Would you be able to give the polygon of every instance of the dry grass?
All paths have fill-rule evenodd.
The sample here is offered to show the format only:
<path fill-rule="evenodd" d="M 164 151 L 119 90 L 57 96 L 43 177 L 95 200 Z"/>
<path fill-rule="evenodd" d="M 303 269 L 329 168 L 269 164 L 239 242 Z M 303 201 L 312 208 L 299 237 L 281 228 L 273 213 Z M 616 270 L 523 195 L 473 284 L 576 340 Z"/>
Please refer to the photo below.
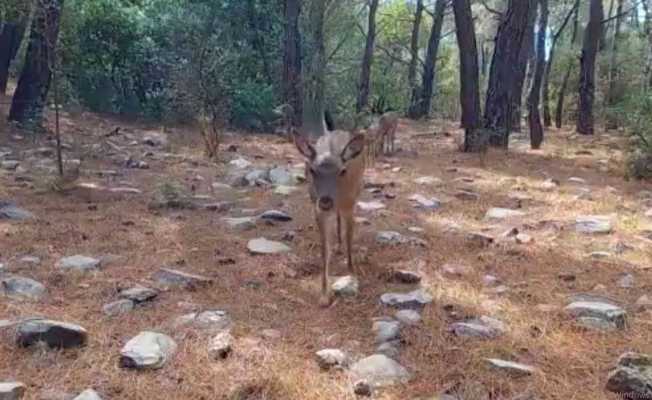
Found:
<path fill-rule="evenodd" d="M 81 177 L 104 186 L 132 185 L 143 189 L 144 195 L 106 197 L 75 192 L 37 194 L 15 183 L 11 175 L 0 172 L 0 193 L 39 215 L 37 220 L 19 224 L 0 223 L 0 259 L 11 271 L 42 281 L 50 291 L 41 303 L 25 303 L 3 300 L 0 304 L 0 320 L 39 315 L 79 323 L 90 331 L 90 343 L 82 349 L 57 352 L 16 348 L 8 336 L 0 342 L 0 380 L 15 378 L 28 384 L 28 399 L 37 399 L 41 390 L 50 389 L 76 393 L 91 386 L 108 398 L 138 399 L 313 400 L 354 398 L 346 374 L 320 372 L 312 355 L 323 347 L 343 347 L 357 359 L 374 351 L 370 318 L 388 313 L 377 304 L 380 293 L 407 288 L 385 282 L 382 272 L 395 262 L 412 268 L 421 259 L 426 282 L 436 299 L 424 312 L 424 326 L 405 329 L 405 347 L 399 361 L 416 374 L 407 386 L 388 389 L 376 397 L 382 399 L 414 399 L 448 390 L 466 392 L 467 399 L 480 399 L 478 391 L 489 391 L 494 399 L 508 399 L 528 391 L 546 399 L 613 398 L 603 391 L 606 374 L 618 355 L 627 350 L 652 352 L 649 314 L 636 312 L 631 304 L 652 287 L 648 269 L 652 264 L 651 247 L 639 234 L 650 223 L 637 193 L 651 185 L 623 181 L 616 172 L 623 157 L 614 137 L 577 138 L 564 131 L 550 131 L 543 152 L 524 151 L 518 146 L 508 154 L 491 151 L 482 159 L 457 152 L 455 142 L 460 133 L 454 124 L 439 120 L 431 124 L 401 124 L 397 134 L 403 148 L 418 151 L 418 156 L 384 160 L 392 166 L 402 166 L 400 173 L 383 168 L 381 159 L 368 178 L 396 183 L 386 190 L 399 196 L 387 201 L 388 209 L 370 218 L 372 224 L 359 227 L 357 258 L 365 271 L 359 296 L 354 300 L 340 300 L 326 311 L 317 307 L 318 256 L 317 235 L 303 189 L 284 199 L 258 187 L 245 193 L 215 193 L 209 184 L 221 179 L 226 167 L 203 162 L 200 138 L 177 127 L 173 149 L 183 157 L 150 161 L 150 170 L 128 170 L 120 178 Z M 230 233 L 219 223 L 224 214 L 201 210 L 151 211 L 146 206 L 162 182 L 180 181 L 187 189 L 194 185 L 196 194 L 211 194 L 216 200 L 241 198 L 238 208 L 281 208 L 290 210 L 295 220 L 283 225 L 260 224 L 253 232 Z M 153 304 L 116 318 L 102 316 L 102 305 L 115 299 L 118 289 L 135 284 L 153 285 L 151 274 L 164 265 L 214 277 L 214 286 L 193 291 L 172 290 L 161 293 Z M 571 293 L 590 291 L 599 284 L 631 310 L 630 328 L 620 333 L 600 334 L 578 330 L 561 311 Z M 236 321 L 234 354 L 219 364 L 208 359 L 206 351 L 207 338 L 196 331 L 171 329 L 171 321 L 192 307 L 226 309 Z M 156 329 L 172 335 L 181 346 L 174 360 L 161 371 L 138 373 L 117 368 L 119 349 L 131 337 L 143 329 Z M 513 191 L 531 197 L 522 201 L 526 216 L 513 224 L 534 238 L 533 244 L 520 245 L 504 240 L 484 249 L 466 241 L 465 231 L 481 231 L 500 237 L 512 224 L 484 222 L 483 215 L 490 206 L 514 207 Z M 242 138 L 225 137 L 224 148 L 236 143 L 240 155 L 268 164 L 300 161 L 291 145 L 267 135 Z M 149 126 L 86 114 L 82 120 L 64 120 L 67 137 L 81 149 L 118 124 L 137 135 Z M 449 322 L 478 315 L 492 315 L 508 323 L 508 334 L 496 340 L 482 341 L 454 338 L 446 331 Z M 77 254 L 118 256 L 99 273 L 85 276 L 61 275 L 53 266 L 61 256 Z M 617 213 L 615 234 L 598 237 L 577 236 L 569 225 L 578 214 Z M 297 232 L 291 255 L 252 257 L 245 252 L 246 240 L 259 235 L 278 240 L 289 229 Z M 376 230 L 389 229 L 406 232 L 409 226 L 424 227 L 428 247 L 381 248 L 373 242 Z M 501 357 L 538 366 L 541 372 L 531 377 L 515 379 L 487 368 L 484 357 Z M 427 216 L 416 211 L 406 198 L 415 192 L 436 196 L 445 201 L 443 209 Z M 473 272 L 457 279 L 440 276 L 439 268 L 447 262 L 469 265 Z M 511 288 L 508 293 L 498 296 L 482 285 L 482 275 L 491 272 Z M 588 258 L 590 251 L 611 250 L 620 241 L 633 248 L 604 261 Z M 577 185 L 566 182 L 571 175 L 585 178 L 594 200 L 575 199 Z M 86 159 L 84 169 L 118 169 L 107 157 Z M 416 188 L 411 179 L 429 174 L 442 179 L 442 185 Z M 620 289 L 615 282 L 623 271 L 636 274 L 636 288 Z M 455 192 L 468 187 L 480 195 L 479 201 L 455 200 Z M 42 257 L 42 265 L 30 268 L 17 262 L 25 253 Z M 559 190 L 540 191 L 541 183 L 550 177 L 562 181 Z M 267 327 L 281 331 L 280 340 L 260 338 L 259 332 Z M 347 273 L 343 260 L 338 256 L 333 276 Z M 577 280 L 568 282 L 558 278 L 561 272 L 574 274 Z M 610 172 L 600 172 L 600 159 L 609 159 Z M 462 230 L 456 234 L 443 228 L 454 221 Z M 557 306 L 559 311 L 542 311 L 538 305 Z M 588 148 L 593 154 L 577 156 L 577 151 Z M 473 177 L 473 183 L 459 181 L 459 177 Z M 431 138 L 421 135 L 435 130 L 439 133 Z M 31 144 L 11 142 L 11 146 L 27 147 Z"/>

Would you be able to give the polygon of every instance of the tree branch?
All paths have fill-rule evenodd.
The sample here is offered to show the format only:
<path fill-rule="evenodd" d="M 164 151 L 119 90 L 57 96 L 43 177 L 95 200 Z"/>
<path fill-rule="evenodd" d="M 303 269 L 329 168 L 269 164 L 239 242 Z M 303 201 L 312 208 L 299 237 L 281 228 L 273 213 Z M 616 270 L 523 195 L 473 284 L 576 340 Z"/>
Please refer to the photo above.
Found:
<path fill-rule="evenodd" d="M 606 19 L 602 20 L 602 24 L 606 24 L 615 19 L 621 18 L 621 17 L 625 16 L 637 8 L 641 2 L 642 1 L 637 1 L 634 5 L 627 10 Z"/>

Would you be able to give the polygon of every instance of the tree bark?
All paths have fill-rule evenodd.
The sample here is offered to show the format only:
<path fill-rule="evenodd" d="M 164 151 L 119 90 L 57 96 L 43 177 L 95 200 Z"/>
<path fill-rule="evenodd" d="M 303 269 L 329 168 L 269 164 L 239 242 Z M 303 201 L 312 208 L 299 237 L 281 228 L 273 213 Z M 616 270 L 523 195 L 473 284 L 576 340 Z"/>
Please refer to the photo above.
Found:
<path fill-rule="evenodd" d="M 514 103 L 512 107 L 513 111 L 511 129 L 516 132 L 521 132 L 522 113 L 521 111 L 523 100 L 523 91 L 530 87 L 534 75 L 534 71 L 536 64 L 535 39 L 534 30 L 537 14 L 536 0 L 533 0 L 528 17 L 526 35 L 524 44 L 520 50 L 518 72 L 515 78 Z"/>
<path fill-rule="evenodd" d="M 510 0 L 508 8 L 498 29 L 494 53 L 491 64 L 484 119 L 484 127 L 491 132 L 490 144 L 507 148 L 511 129 L 516 87 L 516 78 L 519 74 L 519 64 L 522 46 L 524 46 L 527 33 L 528 19 L 532 0 Z"/>
<path fill-rule="evenodd" d="M 542 80 L 545 67 L 545 49 L 548 19 L 548 0 L 539 0 L 539 16 L 538 31 L 536 39 L 536 66 L 532 85 L 527 103 L 528 107 L 528 118 L 530 133 L 531 145 L 532 149 L 539 149 L 544 139 L 544 133 L 540 117 L 539 106 L 541 91 Z"/>
<path fill-rule="evenodd" d="M 37 0 L 35 14 L 32 23 L 29 42 L 24 66 L 13 98 L 8 120 L 17 122 L 26 127 L 33 127 L 41 125 L 50 84 L 54 59 L 54 48 L 58 38 L 60 15 L 64 0 Z"/>
<path fill-rule="evenodd" d="M 480 152 L 486 145 L 486 140 L 481 129 L 479 129 L 480 123 L 479 73 L 477 48 L 475 32 L 470 0 L 454 0 L 453 5 L 456 28 L 456 34 L 460 57 L 460 80 L 461 84 L 460 97 L 462 112 L 462 121 L 465 129 L 464 152 Z"/>
<path fill-rule="evenodd" d="M 558 96 L 555 114 L 555 125 L 557 129 L 561 129 L 563 122 L 563 112 L 565 101 L 565 97 L 570 77 L 574 64 L 572 63 L 568 65 L 568 66 L 563 78 Z M 570 46 L 573 48 L 577 39 L 579 27 L 579 1 L 573 15 L 573 27 L 570 40 Z"/>
<path fill-rule="evenodd" d="M 644 79 L 642 87 L 645 89 L 649 89 L 652 88 L 652 0 L 643 0 L 642 3 L 645 15 L 645 31 L 648 43 L 648 49 L 647 60 L 643 79 Z"/>
<path fill-rule="evenodd" d="M 610 57 L 608 81 L 607 106 L 612 107 L 618 103 L 620 97 L 617 92 L 618 76 L 618 45 L 620 40 L 623 15 L 623 0 L 617 0 L 616 18 Z M 618 129 L 618 120 L 614 114 L 614 109 L 607 113 L 607 129 Z"/>
<path fill-rule="evenodd" d="M 379 0 L 370 0 L 369 4 L 368 27 L 365 49 L 363 55 L 360 75 L 358 96 L 356 106 L 356 110 L 358 113 L 368 106 L 369 102 L 370 82 L 371 67 L 373 62 L 373 57 L 376 33 L 376 13 L 378 6 Z"/>
<path fill-rule="evenodd" d="M 413 118 L 418 118 L 418 89 L 416 85 L 417 66 L 418 64 L 419 36 L 422 17 L 424 8 L 423 4 L 423 0 L 417 0 L 411 36 L 410 45 L 410 62 L 408 66 L 408 83 L 410 104 L 408 108 L 408 117 Z"/>
<path fill-rule="evenodd" d="M 593 107 L 595 91 L 595 66 L 602 29 L 602 22 L 604 15 L 602 0 L 591 0 L 590 5 L 590 13 L 589 22 L 584 35 L 582 54 L 580 60 L 580 76 L 578 110 L 578 116 L 576 124 L 576 128 L 578 133 L 591 136 L 594 132 L 594 122 Z"/>
<path fill-rule="evenodd" d="M 305 84 L 306 93 L 304 93 L 303 120 L 302 131 L 303 134 L 313 138 L 318 138 L 325 134 L 326 128 L 324 119 L 325 105 L 325 83 L 326 61 L 324 38 L 325 1 L 311 1 L 309 11 L 309 18 L 311 30 L 310 35 L 311 58 Z"/>
<path fill-rule="evenodd" d="M 437 58 L 441 36 L 445 11 L 448 4 L 448 0 L 437 0 L 435 7 L 435 11 L 433 15 L 433 23 L 428 43 L 426 58 L 423 72 L 421 90 L 418 97 L 418 101 L 414 106 L 415 110 L 414 115 L 417 118 L 423 117 L 430 114 L 436 67 Z"/>
<path fill-rule="evenodd" d="M 303 98 L 302 81 L 301 38 L 299 26 L 299 18 L 301 11 L 301 0 L 285 0 L 285 29 L 283 82 L 284 101 L 292 107 L 290 122 L 292 126 L 297 127 L 301 126 L 302 122 Z"/>
<path fill-rule="evenodd" d="M 0 33 L 0 94 L 5 95 L 9 76 L 9 71 L 11 63 L 16 56 L 20 46 L 25 27 L 23 21 L 11 22 L 13 21 L 6 21 Z"/>

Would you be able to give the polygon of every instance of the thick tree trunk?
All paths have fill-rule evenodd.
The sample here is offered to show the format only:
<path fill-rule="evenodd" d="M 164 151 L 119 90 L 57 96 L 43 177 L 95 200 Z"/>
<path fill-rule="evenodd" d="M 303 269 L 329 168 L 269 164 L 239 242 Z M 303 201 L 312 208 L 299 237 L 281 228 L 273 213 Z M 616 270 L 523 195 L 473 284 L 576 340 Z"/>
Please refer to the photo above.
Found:
<path fill-rule="evenodd" d="M 410 62 L 408 66 L 408 83 L 410 104 L 408 108 L 408 117 L 413 118 L 418 118 L 418 104 L 417 106 L 419 90 L 416 85 L 417 68 L 419 57 L 418 58 L 419 42 L 419 36 L 423 11 L 424 9 L 423 0 L 417 0 L 416 7 L 412 29 L 410 45 Z"/>
<path fill-rule="evenodd" d="M 618 45 L 620 40 L 623 15 L 623 0 L 617 0 L 616 18 L 610 57 L 608 82 L 607 105 L 608 107 L 612 107 L 616 105 L 620 99 L 617 86 L 618 82 Z M 618 119 L 615 117 L 613 109 L 607 113 L 607 129 L 618 129 Z"/>
<path fill-rule="evenodd" d="M 368 24 L 368 28 L 365 48 L 363 56 L 360 75 L 358 96 L 356 106 L 356 111 L 359 113 L 369 105 L 370 80 L 371 68 L 373 61 L 373 57 L 376 33 L 376 13 L 378 6 L 379 0 L 370 0 L 369 7 Z"/>
<path fill-rule="evenodd" d="M 63 0 L 37 0 L 35 14 L 33 18 L 25 62 L 13 99 L 8 119 L 27 127 L 32 126 L 37 126 L 41 124 L 50 84 L 54 58 L 54 48 L 58 38 L 60 17 Z"/>
<path fill-rule="evenodd" d="M 537 15 L 536 0 L 530 2 L 532 2 L 528 18 L 526 35 L 525 39 L 525 43 L 520 50 L 518 72 L 515 78 L 514 103 L 512 107 L 513 111 L 512 118 L 512 130 L 516 132 L 521 132 L 523 92 L 531 87 L 531 83 L 534 75 L 534 71 L 536 64 L 535 39 L 534 29 Z"/>
<path fill-rule="evenodd" d="M 455 0 L 453 4 L 456 28 L 456 34 L 460 57 L 460 80 L 461 84 L 460 97 L 462 112 L 462 120 L 465 131 L 464 152 L 478 152 L 483 150 L 486 145 L 486 140 L 480 127 L 479 69 L 478 64 L 478 56 L 475 32 L 470 0 Z"/>
<path fill-rule="evenodd" d="M 426 58 L 423 73 L 421 89 L 417 104 L 414 106 L 415 110 L 414 116 L 418 118 L 426 116 L 430 114 L 431 104 L 433 93 L 436 65 L 445 11 L 449 0 L 437 0 L 433 17 L 433 23 L 428 44 Z"/>
<path fill-rule="evenodd" d="M 491 132 L 490 144 L 507 148 L 509 141 L 509 134 L 511 129 L 516 86 L 516 78 L 519 74 L 519 64 L 522 46 L 526 45 L 525 41 L 527 34 L 528 21 L 532 0 L 510 0 L 508 8 L 498 29 L 494 53 L 490 69 L 490 75 L 487 93 L 484 121 L 485 128 Z"/>
<path fill-rule="evenodd" d="M 576 126 L 577 132 L 581 134 L 590 135 L 594 133 L 594 120 L 593 109 L 595 90 L 595 66 L 602 29 L 602 22 L 604 15 L 602 0 L 591 0 L 590 5 L 590 14 L 588 26 L 585 31 L 581 58 L 580 63 L 580 78 L 579 89 L 578 116 Z"/>
<path fill-rule="evenodd" d="M 531 145 L 532 149 L 539 149 L 544 139 L 544 131 L 541 122 L 539 107 L 541 92 L 541 87 L 545 65 L 545 50 L 548 19 L 548 0 L 539 0 L 539 16 L 538 31 L 536 39 L 536 67 L 532 85 L 527 103 L 528 107 L 528 118 L 530 133 Z"/>
<path fill-rule="evenodd" d="M 311 30 L 310 35 L 312 53 L 305 84 L 306 93 L 304 93 L 303 120 L 303 124 L 302 128 L 303 134 L 313 138 L 317 138 L 325 134 L 326 128 L 324 119 L 325 105 L 325 82 L 326 62 L 324 36 L 325 1 L 311 1 L 309 11 L 309 18 Z"/>
<path fill-rule="evenodd" d="M 290 117 L 290 123 L 295 127 L 301 126 L 302 120 L 303 100 L 303 96 L 301 72 L 302 68 L 301 51 L 301 39 L 299 27 L 299 17 L 301 10 L 301 0 L 285 0 L 285 29 L 283 82 L 284 101 L 292 107 L 292 114 Z"/>
<path fill-rule="evenodd" d="M 9 71 L 11 63 L 16 56 L 25 30 L 24 22 L 20 21 L 18 22 L 5 22 L 4 24 L 0 23 L 3 27 L 0 33 L 0 94 L 5 95 L 9 76 Z"/>

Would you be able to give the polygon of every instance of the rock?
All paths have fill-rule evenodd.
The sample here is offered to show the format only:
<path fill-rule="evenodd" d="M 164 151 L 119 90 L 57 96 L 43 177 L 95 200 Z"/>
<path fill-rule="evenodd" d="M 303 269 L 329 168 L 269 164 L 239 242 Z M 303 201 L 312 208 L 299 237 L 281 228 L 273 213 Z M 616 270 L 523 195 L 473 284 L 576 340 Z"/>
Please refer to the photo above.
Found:
<path fill-rule="evenodd" d="M 133 287 L 125 290 L 123 290 L 119 293 L 119 297 L 123 299 L 128 299 L 136 303 L 140 303 L 148 301 L 154 299 L 158 294 L 157 290 L 152 289 L 138 285 Z"/>
<path fill-rule="evenodd" d="M 601 318 L 591 317 L 580 317 L 576 319 L 577 325 L 586 329 L 607 332 L 617 330 L 618 326 L 614 323 L 610 321 Z"/>
<path fill-rule="evenodd" d="M 394 314 L 395 318 L 400 322 L 405 325 L 418 325 L 421 321 L 421 315 L 417 311 L 409 309 L 404 309 L 398 311 Z"/>
<path fill-rule="evenodd" d="M 87 389 L 74 398 L 74 400 L 102 400 L 102 399 L 97 392 L 92 389 Z"/>
<path fill-rule="evenodd" d="M 103 306 L 103 311 L 105 315 L 110 316 L 115 316 L 125 314 L 133 310 L 134 306 L 134 301 L 127 299 L 121 299 L 123 300 L 118 300 L 107 304 Z"/>
<path fill-rule="evenodd" d="M 539 185 L 539 189 L 543 191 L 551 191 L 555 189 L 559 186 L 559 181 L 558 181 L 554 179 L 548 179 Z"/>
<path fill-rule="evenodd" d="M 5 160 L 0 162 L 0 168 L 4 169 L 5 170 L 13 171 L 17 169 L 20 164 L 18 161 L 12 160 Z"/>
<path fill-rule="evenodd" d="M 363 201 L 359 201 L 358 200 L 357 205 L 362 211 L 368 212 L 375 211 L 386 208 L 386 206 L 382 203 L 378 201 L 365 202 Z"/>
<path fill-rule="evenodd" d="M 379 354 L 374 354 L 359 361 L 352 365 L 350 371 L 351 377 L 353 381 L 363 381 L 373 388 L 387 386 L 399 383 L 405 383 L 411 378 L 411 374 L 402 366 L 387 356 Z"/>
<path fill-rule="evenodd" d="M 322 370 L 329 370 L 332 368 L 343 368 L 349 366 L 349 358 L 342 350 L 338 349 L 323 349 L 315 353 L 317 362 L 319 366 Z"/>
<path fill-rule="evenodd" d="M 576 223 L 575 227 L 576 231 L 580 233 L 591 234 L 607 234 L 612 232 L 612 227 L 611 218 L 604 216 L 594 215 L 592 216 L 581 216 L 576 219 Z"/>
<path fill-rule="evenodd" d="M 479 199 L 480 195 L 474 192 L 465 190 L 459 190 L 461 191 L 457 191 L 454 195 L 457 199 L 467 201 L 475 201 Z"/>
<path fill-rule="evenodd" d="M 94 258 L 82 255 L 73 255 L 75 256 L 65 257 L 59 260 L 57 267 L 64 270 L 70 270 L 82 272 L 93 271 L 99 270 L 101 266 L 101 260 Z"/>
<path fill-rule="evenodd" d="M 221 212 L 225 212 L 231 209 L 235 206 L 235 202 L 227 201 L 220 201 L 218 202 L 214 202 L 203 204 L 203 208 L 209 211 Z"/>
<path fill-rule="evenodd" d="M 277 167 L 269 170 L 269 180 L 272 184 L 276 185 L 280 185 L 289 186 L 296 184 L 295 177 L 286 169 L 281 167 Z"/>
<path fill-rule="evenodd" d="M 212 189 L 218 191 L 227 191 L 232 190 L 232 187 L 230 185 L 220 182 L 213 182 L 211 185 Z"/>
<path fill-rule="evenodd" d="M 177 286 L 191 288 L 201 286 L 206 286 L 212 283 L 212 279 L 198 275 L 188 273 L 168 268 L 162 268 L 154 274 L 153 277 L 159 284 L 166 286 Z"/>
<path fill-rule="evenodd" d="M 408 231 L 412 232 L 413 233 L 424 233 L 425 231 L 426 230 L 420 227 L 411 226 L 413 227 L 408 227 Z"/>
<path fill-rule="evenodd" d="M 211 359 L 216 360 L 224 359 L 228 357 L 232 350 L 232 343 L 234 340 L 229 332 L 224 331 L 219 333 L 210 340 L 208 348 L 208 354 Z"/>
<path fill-rule="evenodd" d="M 31 279 L 18 276 L 9 275 L 0 277 L 0 294 L 4 295 L 4 296 L 20 300 L 25 300 L 38 301 L 46 294 L 46 288 L 40 283 Z"/>
<path fill-rule="evenodd" d="M 290 247 L 283 243 L 269 240 L 263 237 L 249 240 L 247 247 L 249 251 L 253 254 L 274 254 L 285 253 L 291 251 Z"/>
<path fill-rule="evenodd" d="M 241 157 L 238 158 L 230 161 L 229 164 L 230 165 L 238 169 L 243 169 L 247 168 L 253 164 L 249 161 Z"/>
<path fill-rule="evenodd" d="M 250 230 L 255 228 L 256 226 L 255 218 L 251 217 L 240 217 L 236 218 L 226 217 L 220 220 L 225 223 L 228 227 L 234 230 L 241 231 L 245 231 Z"/>
<path fill-rule="evenodd" d="M 81 326 L 69 323 L 45 319 L 29 319 L 22 322 L 18 325 L 16 337 L 17 344 L 23 347 L 27 347 L 39 342 L 44 342 L 51 348 L 69 348 L 82 346 L 86 344 L 88 337 L 87 331 Z"/>
<path fill-rule="evenodd" d="M 487 211 L 485 215 L 485 219 L 489 219 L 502 220 L 506 219 L 513 218 L 521 217 L 525 215 L 525 213 L 521 211 L 503 208 L 492 208 Z"/>
<path fill-rule="evenodd" d="M 635 283 L 635 279 L 633 275 L 629 273 L 625 273 L 618 281 L 618 286 L 622 288 L 630 288 L 634 287 Z"/>
<path fill-rule="evenodd" d="M 441 207 L 441 201 L 436 198 L 428 198 L 420 194 L 414 194 L 407 199 L 414 202 L 416 208 L 435 210 Z"/>
<path fill-rule="evenodd" d="M 417 284 L 421 282 L 422 278 L 419 274 L 411 271 L 399 269 L 391 269 L 388 274 L 388 281 L 393 283 L 410 284 Z"/>
<path fill-rule="evenodd" d="M 168 147 L 168 140 L 167 136 L 161 133 L 149 132 L 143 136 L 142 143 L 149 146 L 156 147 Z"/>
<path fill-rule="evenodd" d="M 642 296 L 638 298 L 635 304 L 637 307 L 639 311 L 651 310 L 652 308 L 652 299 L 647 295 L 642 295 Z"/>
<path fill-rule="evenodd" d="M 217 332 L 229 329 L 232 324 L 232 320 L 226 312 L 221 310 L 207 310 L 209 311 L 195 312 L 183 315 L 175 319 L 174 326 L 177 327 L 191 326 L 200 330 L 213 332 Z"/>
<path fill-rule="evenodd" d="M 613 304 L 596 301 L 575 301 L 564 308 L 569 314 L 577 319 L 582 319 L 583 325 L 595 326 L 596 321 L 587 319 L 588 318 L 600 319 L 601 320 L 606 321 L 618 328 L 623 329 L 626 323 L 626 312 L 621 308 Z"/>
<path fill-rule="evenodd" d="M 299 188 L 292 186 L 279 185 L 275 187 L 274 192 L 276 194 L 282 195 L 286 196 L 291 194 L 297 190 Z"/>
<path fill-rule="evenodd" d="M 501 370 L 506 372 L 515 377 L 521 376 L 530 375 L 536 372 L 536 368 L 531 366 L 519 363 L 503 360 L 497 359 L 487 358 L 486 361 L 493 367 Z"/>
<path fill-rule="evenodd" d="M 462 337 L 467 337 L 485 339 L 493 339 L 503 335 L 506 329 L 503 322 L 493 318 L 485 316 L 463 322 L 457 322 L 450 325 L 449 330 L 457 336 Z"/>
<path fill-rule="evenodd" d="M 24 256 L 19 259 L 19 263 L 31 265 L 35 266 L 40 264 L 41 263 L 41 259 L 39 257 L 33 256 Z"/>
<path fill-rule="evenodd" d="M 122 349 L 119 364 L 121 368 L 150 369 L 159 369 L 172 358 L 177 349 L 177 344 L 173 339 L 166 335 L 159 333 L 148 331 L 144 331 L 128 341 Z"/>
<path fill-rule="evenodd" d="M 339 278 L 332 284 L 331 288 L 335 295 L 340 296 L 355 296 L 358 294 L 358 290 L 359 284 L 358 279 L 354 276 L 349 275 L 347 276 L 343 276 Z"/>
<path fill-rule="evenodd" d="M 400 355 L 400 340 L 393 340 L 384 342 L 379 345 L 376 350 L 376 354 L 381 354 L 393 359 L 397 359 Z"/>
<path fill-rule="evenodd" d="M 446 263 L 441 268 L 443 274 L 452 277 L 461 277 L 468 274 L 472 272 L 471 268 L 465 265 Z"/>
<path fill-rule="evenodd" d="M 482 281 L 484 285 L 489 287 L 498 285 L 499 283 L 500 285 L 500 280 L 498 277 L 491 275 L 484 275 L 482 279 Z"/>
<path fill-rule="evenodd" d="M 619 398 L 626 399 L 647 399 L 652 398 L 652 355 L 629 352 L 620 356 L 616 367 L 609 374 L 607 379 L 606 388 L 609 391 L 617 394 Z"/>
<path fill-rule="evenodd" d="M 261 220 L 262 219 L 276 221 L 284 222 L 291 221 L 292 217 L 286 213 L 282 211 L 276 210 L 269 210 L 264 212 L 260 215 Z"/>
<path fill-rule="evenodd" d="M 376 243 L 383 245 L 391 245 L 402 244 L 407 242 L 407 238 L 398 232 L 392 231 L 379 231 L 376 236 Z"/>
<path fill-rule="evenodd" d="M 251 171 L 246 174 L 244 178 L 249 186 L 255 186 L 261 184 L 268 184 L 269 175 L 267 170 L 261 170 L 257 169 Z"/>
<path fill-rule="evenodd" d="M 380 301 L 382 305 L 402 309 L 420 309 L 433 301 L 432 296 L 423 289 L 418 289 L 411 292 L 405 293 L 386 293 L 380 296 Z"/>
<path fill-rule="evenodd" d="M 568 178 L 568 180 L 569 183 L 580 184 L 586 184 L 586 180 L 582 178 L 576 177 L 572 177 Z"/>
<path fill-rule="evenodd" d="M 518 233 L 515 237 L 515 239 L 516 243 L 521 244 L 528 244 L 532 242 L 533 240 L 531 236 L 527 234 L 522 233 Z"/>
<path fill-rule="evenodd" d="M 0 382 L 0 400 L 21 400 L 24 396 L 26 391 L 26 387 L 23 383 L 17 382 Z"/>
<path fill-rule="evenodd" d="M 372 392 L 371 386 L 365 381 L 363 380 L 357 380 L 353 385 L 353 390 L 355 395 L 362 397 L 367 397 L 371 396 Z"/>
<path fill-rule="evenodd" d="M 21 220 L 25 220 L 33 218 L 33 214 L 30 212 L 18 207 L 14 204 L 10 202 L 0 200 L 0 220 L 6 219 L 7 220 L 14 220 L 18 221 Z"/>
<path fill-rule="evenodd" d="M 594 251 L 589 254 L 590 257 L 596 259 L 603 259 L 611 257 L 611 253 L 604 251 Z"/>
<path fill-rule="evenodd" d="M 375 321 L 372 326 L 372 331 L 375 335 L 375 342 L 378 344 L 398 339 L 400 336 L 400 325 L 399 321 L 394 320 L 390 318 L 382 318 Z"/>
<path fill-rule="evenodd" d="M 414 179 L 413 182 L 419 185 L 438 185 L 442 184 L 442 180 L 438 178 L 430 176 L 425 176 Z"/>

